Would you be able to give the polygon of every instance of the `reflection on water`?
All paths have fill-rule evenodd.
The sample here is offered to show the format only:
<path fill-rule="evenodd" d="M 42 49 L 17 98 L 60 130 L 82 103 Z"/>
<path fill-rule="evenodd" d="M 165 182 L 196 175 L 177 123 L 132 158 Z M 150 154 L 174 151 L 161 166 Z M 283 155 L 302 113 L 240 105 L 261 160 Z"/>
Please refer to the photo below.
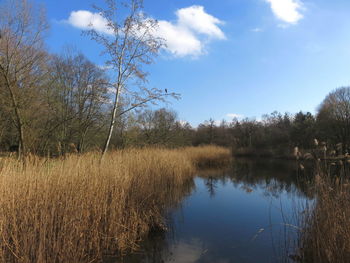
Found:
<path fill-rule="evenodd" d="M 122 259 L 117 260 L 117 262 L 189 262 L 243 262 L 286 262 L 286 254 L 292 253 L 291 249 L 297 230 L 292 226 L 296 224 L 295 216 L 301 203 L 311 200 L 313 195 L 309 190 L 306 176 L 297 175 L 294 162 L 262 160 L 255 161 L 243 160 L 237 160 L 228 171 L 205 171 L 194 179 L 195 186 L 192 194 L 186 198 L 181 207 L 169 213 L 169 226 L 170 230 L 166 233 L 153 233 L 143 242 L 139 251 Z"/>

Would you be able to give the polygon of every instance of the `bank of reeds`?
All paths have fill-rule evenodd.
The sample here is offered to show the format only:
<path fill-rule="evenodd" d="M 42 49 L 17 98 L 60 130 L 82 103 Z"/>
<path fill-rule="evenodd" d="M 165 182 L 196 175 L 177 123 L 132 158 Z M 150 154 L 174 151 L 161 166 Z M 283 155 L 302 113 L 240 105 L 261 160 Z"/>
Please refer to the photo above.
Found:
<path fill-rule="evenodd" d="M 346 263 L 350 262 L 350 192 L 349 183 L 341 183 L 339 179 L 334 179 L 326 175 L 321 176 L 316 175 L 317 200 L 313 206 L 308 208 L 302 218 L 302 230 L 300 233 L 298 262 L 336 263 Z"/>
<path fill-rule="evenodd" d="M 328 150 L 324 143 L 319 146 L 316 139 L 316 152 L 306 154 L 306 158 L 312 159 L 314 163 L 315 180 L 312 187 L 315 193 L 315 200 L 311 205 L 304 207 L 304 211 L 300 217 L 300 223 L 301 231 L 299 232 L 298 249 L 295 259 L 299 262 L 314 263 L 312 262 L 323 263 L 346 263 L 350 262 L 350 182 L 348 177 L 349 173 L 349 161 L 348 156 L 331 157 L 338 160 L 329 160 Z"/>
<path fill-rule="evenodd" d="M 89 153 L 81 156 L 73 155 L 60 159 L 45 159 L 34 157 L 28 158 L 25 165 L 10 158 L 0 160 L 0 262 L 7 263 L 17 262 L 30 263 L 59 263 L 100 262 L 103 256 L 107 254 L 123 253 L 135 249 L 141 238 L 149 232 L 152 227 L 160 227 L 164 225 L 163 216 L 167 208 L 178 203 L 190 191 L 189 184 L 198 164 L 209 162 L 213 159 L 218 163 L 217 156 L 226 157 L 231 153 L 221 148 L 212 147 L 186 148 L 179 150 L 153 149 L 137 149 L 118 151 L 107 154 L 101 163 L 99 153 Z"/>
<path fill-rule="evenodd" d="M 221 147 L 211 145 L 213 146 L 209 146 L 189 147 L 185 148 L 185 152 L 189 159 L 191 159 L 193 164 L 198 168 L 218 168 L 226 166 L 231 160 L 231 155 L 230 151 L 226 148 Z"/>

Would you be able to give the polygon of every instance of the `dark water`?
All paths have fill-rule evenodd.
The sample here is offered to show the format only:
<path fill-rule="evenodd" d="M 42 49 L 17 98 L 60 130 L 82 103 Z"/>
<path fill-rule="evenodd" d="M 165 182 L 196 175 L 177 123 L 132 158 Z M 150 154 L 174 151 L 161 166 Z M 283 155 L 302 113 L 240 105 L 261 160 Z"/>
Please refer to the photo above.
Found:
<path fill-rule="evenodd" d="M 219 263 L 234 262 L 241 263 L 255 262 L 259 263 L 272 262 L 289 262 L 286 255 L 293 254 L 293 247 L 298 233 L 296 216 L 301 211 L 304 204 L 312 199 L 307 186 L 305 176 L 297 175 L 294 162 L 287 162 L 263 160 L 255 161 L 237 160 L 228 171 L 204 171 L 195 178 L 192 193 L 184 199 L 181 207 L 169 213 L 169 231 L 165 233 L 154 233 L 142 244 L 139 252 L 124 258 L 121 262 L 179 262 L 183 263 L 200 262 L 215 262 Z"/>

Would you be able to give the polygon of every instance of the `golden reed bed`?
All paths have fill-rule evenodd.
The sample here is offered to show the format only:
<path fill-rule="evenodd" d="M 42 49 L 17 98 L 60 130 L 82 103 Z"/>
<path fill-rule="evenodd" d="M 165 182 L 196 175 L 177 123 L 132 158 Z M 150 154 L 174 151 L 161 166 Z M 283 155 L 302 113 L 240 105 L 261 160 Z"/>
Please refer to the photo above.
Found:
<path fill-rule="evenodd" d="M 297 262 L 314 263 L 312 262 L 323 263 L 350 263 L 350 183 L 348 178 L 331 176 L 327 174 L 316 175 L 315 185 L 317 196 L 316 202 L 311 207 L 305 207 L 304 213 L 301 217 L 300 223 L 302 228 L 299 234 L 299 241 L 297 253 Z"/>
<path fill-rule="evenodd" d="M 33 157 L 28 159 L 25 166 L 10 158 L 1 159 L 0 164 L 0 262 L 9 263 L 13 262 L 34 263 L 59 263 L 100 262 L 104 254 L 122 253 L 136 248 L 138 242 L 153 226 L 163 226 L 163 216 L 166 208 L 178 204 L 187 193 L 186 187 L 199 166 L 210 165 L 222 165 L 230 159 L 230 152 L 226 149 L 212 146 L 192 147 L 174 150 L 160 149 L 134 149 L 111 152 L 100 162 L 100 153 L 90 153 L 82 155 L 73 155 L 60 159 L 44 159 Z"/>

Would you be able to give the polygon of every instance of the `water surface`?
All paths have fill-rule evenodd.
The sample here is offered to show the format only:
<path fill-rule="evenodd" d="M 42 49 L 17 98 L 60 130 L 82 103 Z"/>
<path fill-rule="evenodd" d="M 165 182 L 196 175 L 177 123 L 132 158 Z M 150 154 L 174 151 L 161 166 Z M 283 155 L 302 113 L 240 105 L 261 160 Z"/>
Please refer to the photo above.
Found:
<path fill-rule="evenodd" d="M 185 198 L 180 208 L 175 209 L 169 213 L 168 219 L 169 229 L 166 233 L 154 233 L 143 242 L 139 251 L 124 258 L 121 262 L 179 262 L 183 263 L 200 262 L 213 262 L 222 263 L 231 262 L 240 263 L 257 262 L 261 263 L 274 262 L 286 262 L 288 254 L 292 254 L 297 231 L 296 224 L 296 217 L 301 210 L 302 204 L 313 199 L 305 183 L 305 177 L 297 175 L 294 162 L 265 160 L 250 161 L 246 160 L 237 160 L 228 171 L 202 171 L 194 180 L 194 187 L 191 194 Z"/>

